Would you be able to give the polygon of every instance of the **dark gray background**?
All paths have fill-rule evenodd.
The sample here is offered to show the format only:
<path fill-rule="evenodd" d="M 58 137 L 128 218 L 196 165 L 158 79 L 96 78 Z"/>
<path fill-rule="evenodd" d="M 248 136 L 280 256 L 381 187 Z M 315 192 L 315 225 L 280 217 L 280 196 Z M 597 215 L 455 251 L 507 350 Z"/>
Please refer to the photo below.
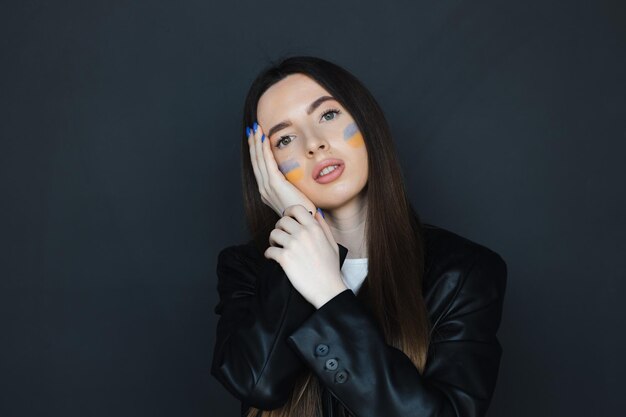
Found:
<path fill-rule="evenodd" d="M 626 268 L 624 170 L 626 102 L 625 9 L 622 2 L 513 1 L 311 2 L 261 2 L 155 1 L 139 4 L 94 0 L 69 2 L 15 1 L 0 5 L 1 64 L 0 93 L 0 263 L 0 416 L 238 416 L 239 403 L 209 375 L 216 320 L 212 310 L 217 302 L 215 266 L 218 249 L 246 239 L 239 179 L 240 120 L 244 96 L 253 77 L 269 60 L 285 54 L 312 54 L 335 61 L 358 76 L 378 99 L 392 126 L 411 197 L 423 221 L 445 227 L 501 253 L 509 268 L 508 289 L 500 335 L 505 354 L 489 416 L 622 416 L 624 405 L 624 281 Z"/>

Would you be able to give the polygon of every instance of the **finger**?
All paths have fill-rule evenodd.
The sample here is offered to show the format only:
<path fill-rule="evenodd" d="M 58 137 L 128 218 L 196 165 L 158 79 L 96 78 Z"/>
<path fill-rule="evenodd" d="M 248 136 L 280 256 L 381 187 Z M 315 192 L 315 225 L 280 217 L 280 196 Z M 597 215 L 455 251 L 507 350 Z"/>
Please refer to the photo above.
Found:
<path fill-rule="evenodd" d="M 284 210 L 283 208 L 282 215 L 280 216 L 285 216 L 285 212 L 286 208 Z M 309 212 L 309 214 L 313 216 L 313 212 L 311 210 L 307 211 Z"/>
<path fill-rule="evenodd" d="M 251 162 L 259 190 L 263 189 L 263 178 L 260 171 L 256 155 L 256 147 L 254 141 L 255 136 L 251 128 L 251 132 L 248 138 L 248 143 Z"/>
<path fill-rule="evenodd" d="M 280 229 L 273 229 L 270 233 L 269 237 L 269 241 L 270 245 L 275 246 L 279 246 L 285 248 L 288 244 L 291 238 L 291 235 L 284 231 Z"/>
<path fill-rule="evenodd" d="M 296 205 L 288 206 L 285 210 L 284 215 L 294 218 L 297 221 L 302 225 L 309 226 L 316 223 L 312 215 L 313 213 L 309 211 L 303 205 L 297 204 Z"/>
<path fill-rule="evenodd" d="M 268 174 L 268 180 L 272 178 L 277 178 L 281 177 L 287 179 L 282 172 L 281 172 L 275 159 L 271 147 L 271 143 L 266 136 L 263 142 L 262 141 L 261 148 L 263 153 L 266 170 Z M 259 125 L 259 131 L 261 128 Z M 262 135 L 264 134 L 262 131 Z"/>
<path fill-rule="evenodd" d="M 276 229 L 280 229 L 291 235 L 295 235 L 302 226 L 298 221 L 293 218 L 288 216 L 281 217 L 276 223 L 275 226 Z"/>
<path fill-rule="evenodd" d="M 319 207 L 316 213 L 315 218 L 318 222 L 322 228 L 326 237 L 331 245 L 336 248 L 337 244 L 337 243 L 328 224 L 325 220 L 323 216 L 320 208 Z"/>
<path fill-rule="evenodd" d="M 270 259 L 274 259 L 278 263 L 283 249 L 271 246 L 266 249 L 264 253 L 264 257 Z"/>
<path fill-rule="evenodd" d="M 269 177 L 266 165 L 265 158 L 263 151 L 263 147 L 264 143 L 261 142 L 263 134 L 262 130 L 259 125 L 255 121 L 255 125 L 257 129 L 255 133 L 253 133 L 254 138 L 254 142 L 256 157 L 259 171 L 263 180 L 263 187 L 269 192 L 269 182 L 268 184 Z"/>

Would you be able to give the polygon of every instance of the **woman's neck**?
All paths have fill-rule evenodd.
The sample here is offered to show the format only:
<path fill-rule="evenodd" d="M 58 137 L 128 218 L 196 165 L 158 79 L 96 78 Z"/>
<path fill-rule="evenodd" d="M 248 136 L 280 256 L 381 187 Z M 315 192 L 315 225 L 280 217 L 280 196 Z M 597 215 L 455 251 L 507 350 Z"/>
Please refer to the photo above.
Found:
<path fill-rule="evenodd" d="M 325 219 L 329 226 L 336 241 L 348 249 L 347 258 L 367 258 L 367 245 L 365 233 L 365 229 L 367 210 L 366 198 L 362 195 L 359 195 L 342 206 L 331 210 L 325 211 Z"/>

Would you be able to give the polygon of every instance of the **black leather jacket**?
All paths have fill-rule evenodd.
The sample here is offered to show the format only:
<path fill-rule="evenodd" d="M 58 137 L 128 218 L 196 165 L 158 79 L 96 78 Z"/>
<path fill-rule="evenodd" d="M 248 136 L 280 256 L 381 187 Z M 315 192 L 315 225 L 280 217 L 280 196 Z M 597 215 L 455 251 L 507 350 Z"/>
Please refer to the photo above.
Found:
<path fill-rule="evenodd" d="M 355 417 L 478 417 L 486 413 L 496 383 L 502 350 L 496 335 L 500 321 L 508 267 L 500 256 L 486 247 L 439 227 L 423 224 L 425 244 L 425 271 L 423 290 L 432 329 L 427 362 L 422 375 L 402 351 L 387 345 L 378 327 L 350 289 L 343 291 L 317 310 L 296 291 L 277 262 L 266 259 L 251 243 L 227 247 L 219 253 L 217 266 L 219 302 L 214 310 L 219 316 L 211 373 L 231 393 L 241 401 L 241 415 L 251 406 L 267 410 L 278 408 L 287 401 L 297 376 L 307 366 L 317 375 L 323 387 L 323 416 L 337 416 L 340 405 Z M 348 250 L 340 244 L 340 267 Z"/>

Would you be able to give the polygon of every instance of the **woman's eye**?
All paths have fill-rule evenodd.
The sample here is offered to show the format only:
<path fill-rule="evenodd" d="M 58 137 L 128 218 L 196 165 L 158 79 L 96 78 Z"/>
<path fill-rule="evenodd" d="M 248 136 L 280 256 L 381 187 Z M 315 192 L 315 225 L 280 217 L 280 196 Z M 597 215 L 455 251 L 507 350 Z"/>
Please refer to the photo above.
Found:
<path fill-rule="evenodd" d="M 285 143 L 287 144 L 291 142 L 291 137 L 289 136 L 282 136 L 277 142 L 276 147 L 280 149 L 281 148 L 286 145 L 280 146 L 284 141 L 288 139 L 289 141 Z"/>
<path fill-rule="evenodd" d="M 336 118 L 336 115 L 332 116 L 334 117 L 328 118 L 325 116 L 335 113 L 338 115 L 340 112 L 339 110 L 335 109 L 330 109 L 323 113 L 322 118 L 327 121 L 332 120 Z"/>

